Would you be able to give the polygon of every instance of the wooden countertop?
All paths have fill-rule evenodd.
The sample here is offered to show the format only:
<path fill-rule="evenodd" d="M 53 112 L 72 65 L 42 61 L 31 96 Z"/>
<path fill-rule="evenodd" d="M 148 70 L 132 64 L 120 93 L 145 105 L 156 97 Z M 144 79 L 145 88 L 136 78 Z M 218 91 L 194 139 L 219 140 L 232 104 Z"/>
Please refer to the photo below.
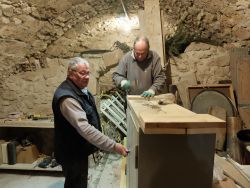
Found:
<path fill-rule="evenodd" d="M 142 129 L 145 134 L 158 134 L 162 133 L 169 134 L 203 134 L 216 133 L 219 129 L 225 131 L 226 127 L 225 121 L 208 114 L 197 114 L 191 111 L 176 104 L 159 105 L 158 102 L 161 98 L 162 99 L 161 95 L 157 96 L 150 100 L 146 100 L 139 96 L 135 96 L 131 95 L 127 97 L 128 101 L 128 105 L 131 111 L 139 123 L 140 128 Z"/>

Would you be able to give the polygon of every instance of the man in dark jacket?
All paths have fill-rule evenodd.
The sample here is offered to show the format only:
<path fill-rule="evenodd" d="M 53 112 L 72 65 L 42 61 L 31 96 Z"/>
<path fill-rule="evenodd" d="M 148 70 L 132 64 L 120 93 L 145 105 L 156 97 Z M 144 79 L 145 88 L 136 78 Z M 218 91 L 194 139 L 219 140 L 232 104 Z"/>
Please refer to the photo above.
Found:
<path fill-rule="evenodd" d="M 63 173 L 65 177 L 65 181 L 64 188 L 87 188 L 88 168 L 88 156 L 99 148 L 106 151 L 115 152 L 124 156 L 127 156 L 127 149 L 122 145 L 110 139 L 101 132 L 100 120 L 95 103 L 94 98 L 91 93 L 86 89 L 89 81 L 89 65 L 87 61 L 79 57 L 77 57 L 70 60 L 68 67 L 67 79 L 61 83 L 55 92 L 53 99 L 52 106 L 54 115 L 55 137 L 55 156 L 57 161 L 62 165 Z"/>

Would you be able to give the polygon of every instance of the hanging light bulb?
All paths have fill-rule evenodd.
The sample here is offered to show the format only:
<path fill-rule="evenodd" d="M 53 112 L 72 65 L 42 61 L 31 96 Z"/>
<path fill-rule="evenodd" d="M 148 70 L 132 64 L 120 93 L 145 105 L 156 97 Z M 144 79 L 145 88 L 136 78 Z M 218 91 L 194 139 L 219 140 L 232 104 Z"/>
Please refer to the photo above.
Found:
<path fill-rule="evenodd" d="M 120 17 L 116 18 L 116 23 L 115 23 L 118 29 L 127 33 L 131 31 L 131 30 L 139 27 L 139 21 L 137 16 L 134 16 L 129 19 L 128 17 Z"/>

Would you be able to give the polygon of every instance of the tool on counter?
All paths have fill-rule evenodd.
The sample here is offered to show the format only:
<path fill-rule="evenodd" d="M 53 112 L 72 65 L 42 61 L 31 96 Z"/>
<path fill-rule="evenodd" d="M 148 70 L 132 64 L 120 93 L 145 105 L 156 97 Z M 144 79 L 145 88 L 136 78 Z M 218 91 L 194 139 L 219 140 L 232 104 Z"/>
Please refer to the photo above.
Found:
<path fill-rule="evenodd" d="M 172 104 L 176 102 L 175 97 L 175 95 L 171 93 L 166 93 L 168 94 L 164 94 L 160 95 L 164 98 L 160 99 L 159 99 L 158 103 L 159 105 L 163 105 Z"/>
<path fill-rule="evenodd" d="M 32 115 L 28 115 L 28 119 L 37 120 L 47 120 L 52 119 L 52 117 L 47 115 L 35 114 L 30 114 Z"/>
<path fill-rule="evenodd" d="M 38 167 L 43 168 L 47 168 L 52 161 L 52 158 L 50 156 L 43 158 L 43 159 L 38 165 Z"/>

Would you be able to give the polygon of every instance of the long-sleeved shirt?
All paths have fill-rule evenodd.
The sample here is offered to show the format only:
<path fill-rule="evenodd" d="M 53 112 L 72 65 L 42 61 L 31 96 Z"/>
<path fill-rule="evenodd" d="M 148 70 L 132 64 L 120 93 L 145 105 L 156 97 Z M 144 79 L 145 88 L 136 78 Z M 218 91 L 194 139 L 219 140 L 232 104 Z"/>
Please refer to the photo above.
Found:
<path fill-rule="evenodd" d="M 63 115 L 67 120 L 77 131 L 80 135 L 90 143 L 103 150 L 114 152 L 114 150 L 116 142 L 112 140 L 108 137 L 102 133 L 93 126 L 88 123 L 87 117 L 85 112 L 82 108 L 80 104 L 75 99 L 71 98 L 65 98 L 60 104 L 60 108 L 61 112 Z"/>
<path fill-rule="evenodd" d="M 133 50 L 125 54 L 121 60 L 120 60 L 116 70 L 113 74 L 113 81 L 115 82 L 116 86 L 120 87 L 121 85 L 121 81 L 124 80 L 129 80 L 131 83 L 131 87 L 129 91 L 128 90 L 128 94 L 140 95 L 144 91 L 150 89 L 154 90 L 156 94 L 159 94 L 162 90 L 163 89 L 166 82 L 166 77 L 163 71 L 161 64 L 159 55 L 155 52 L 150 50 L 146 59 L 142 62 L 137 62 L 134 56 Z"/>

